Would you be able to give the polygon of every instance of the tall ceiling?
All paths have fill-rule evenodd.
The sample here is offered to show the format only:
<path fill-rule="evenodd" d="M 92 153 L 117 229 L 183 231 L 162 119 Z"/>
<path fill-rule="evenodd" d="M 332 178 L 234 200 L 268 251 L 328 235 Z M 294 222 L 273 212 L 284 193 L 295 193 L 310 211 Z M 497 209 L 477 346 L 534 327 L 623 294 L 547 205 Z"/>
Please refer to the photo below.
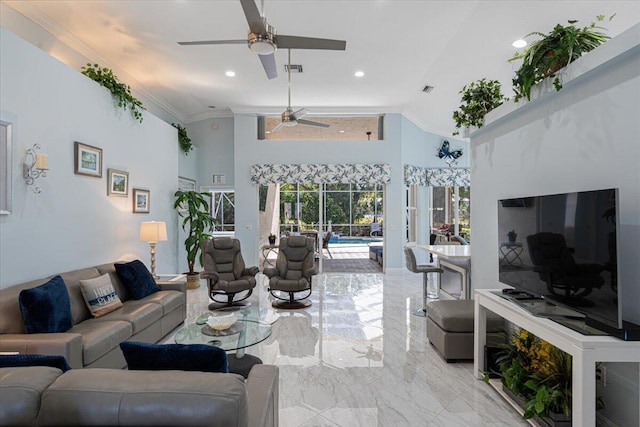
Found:
<path fill-rule="evenodd" d="M 511 78 L 515 65 L 507 62 L 516 50 L 510 43 L 532 31 L 549 32 L 555 24 L 576 18 L 582 26 L 590 23 L 596 15 L 616 15 L 614 19 L 603 23 L 612 38 L 640 21 L 640 1 L 470 1 L 370 0 L 265 0 L 256 4 L 279 34 L 346 40 L 346 51 L 292 50 L 292 64 L 302 64 L 304 73 L 292 75 L 292 107 L 308 107 L 312 113 L 327 114 L 382 113 L 401 112 L 427 131 L 448 134 L 454 130 L 452 114 L 459 104 L 459 91 L 465 84 L 484 77 L 501 81 L 506 96 L 512 96 Z M 275 51 L 279 77 L 268 81 L 256 54 L 243 45 L 179 46 L 178 41 L 247 38 L 247 23 L 239 0 L 161 0 L 129 1 L 32 0 L 3 2 L 82 54 L 86 59 L 109 67 L 137 93 L 153 101 L 171 115 L 186 123 L 222 113 L 281 113 L 287 105 L 286 49 Z M 55 44 L 44 45 L 29 39 L 76 69 L 80 65 L 56 50 Z M 421 91 L 426 84 L 435 87 L 429 94 Z M 366 74 L 360 78 L 353 76 L 358 69 Z M 235 78 L 224 75 L 227 70 L 236 72 Z M 33 40 L 41 37 L 31 31 Z"/>

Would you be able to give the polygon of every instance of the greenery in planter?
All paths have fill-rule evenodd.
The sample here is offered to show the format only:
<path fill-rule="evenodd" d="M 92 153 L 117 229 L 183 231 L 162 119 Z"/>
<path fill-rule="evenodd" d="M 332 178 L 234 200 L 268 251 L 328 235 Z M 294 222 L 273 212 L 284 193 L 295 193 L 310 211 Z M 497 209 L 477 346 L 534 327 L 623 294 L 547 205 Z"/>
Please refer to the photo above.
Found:
<path fill-rule="evenodd" d="M 497 80 L 488 80 L 484 78 L 464 86 L 459 93 L 462 95 L 461 104 L 458 110 L 454 111 L 453 118 L 456 123 L 456 130 L 452 135 L 458 135 L 460 127 L 469 127 L 474 126 L 479 128 L 483 126 L 485 114 L 499 106 L 508 99 L 502 94 L 501 85 Z"/>
<path fill-rule="evenodd" d="M 610 38 L 600 30 L 607 30 L 595 24 L 604 20 L 604 15 L 598 15 L 596 20 L 583 28 L 579 28 L 573 25 L 579 21 L 569 20 L 567 26 L 557 24 L 550 33 L 546 34 L 535 32 L 528 34 L 525 38 L 535 35 L 543 38 L 533 42 L 521 52 L 516 52 L 509 62 L 522 59 L 523 63 L 512 78 L 515 102 L 524 97 L 530 100 L 531 87 L 548 77 L 553 77 L 554 88 L 559 91 L 562 87 L 560 76 L 556 75 L 557 71 L 574 61 L 584 54 L 596 48 Z M 616 15 L 612 15 L 609 19 L 610 20 Z"/>
<path fill-rule="evenodd" d="M 194 270 L 196 258 L 200 252 L 199 262 L 202 264 L 202 255 L 201 251 L 202 243 L 211 236 L 208 234 L 213 230 L 214 221 L 209 212 L 208 193 L 201 193 L 194 191 L 177 191 L 175 194 L 174 208 L 178 210 L 179 216 L 184 218 L 182 225 L 183 230 L 187 231 L 187 224 L 189 228 L 187 237 L 185 241 L 185 248 L 187 252 L 187 258 L 189 270 L 189 274 L 195 274 Z"/>
<path fill-rule="evenodd" d="M 511 343 L 504 346 L 504 350 L 497 359 L 500 371 L 498 373 L 504 386 L 517 396 L 521 397 L 524 401 L 524 418 L 528 419 L 536 416 L 541 418 L 548 417 L 553 413 L 562 413 L 569 417 L 572 403 L 572 359 L 570 355 L 547 342 L 531 334 L 523 329 L 516 329 L 512 335 Z M 595 407 L 600 408 L 604 407 L 602 399 L 598 397 Z M 485 373 L 485 382 L 489 379 L 488 373 Z"/>
<path fill-rule="evenodd" d="M 102 86 L 110 90 L 118 105 L 126 111 L 129 107 L 134 118 L 141 123 L 143 122 L 142 110 L 144 110 L 142 103 L 131 94 L 130 86 L 120 83 L 111 69 L 94 64 L 87 63 L 88 65 L 81 67 L 82 73 L 98 83 Z"/>
<path fill-rule="evenodd" d="M 176 123 L 172 123 L 172 126 L 178 130 L 178 138 L 181 149 L 187 154 L 193 149 L 193 145 L 190 139 L 187 134 L 186 128 Z"/>

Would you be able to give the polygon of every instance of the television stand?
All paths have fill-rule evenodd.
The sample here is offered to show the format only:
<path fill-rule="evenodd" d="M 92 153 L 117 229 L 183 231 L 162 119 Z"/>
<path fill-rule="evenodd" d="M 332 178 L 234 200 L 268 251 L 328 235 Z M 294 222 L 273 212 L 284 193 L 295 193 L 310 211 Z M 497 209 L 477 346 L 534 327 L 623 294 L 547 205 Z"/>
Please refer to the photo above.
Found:
<path fill-rule="evenodd" d="M 528 331 L 571 355 L 573 359 L 572 372 L 572 425 L 584 427 L 595 427 L 596 423 L 595 409 L 596 389 L 595 371 L 597 362 L 640 362 L 640 341 L 624 341 L 610 336 L 592 335 L 585 335 L 560 324 L 548 318 L 534 316 L 515 303 L 502 297 L 500 290 L 477 289 L 474 293 L 475 322 L 474 335 L 474 374 L 477 379 L 483 379 L 484 357 L 484 349 L 486 342 L 486 311 L 494 312 L 512 323 Z"/>

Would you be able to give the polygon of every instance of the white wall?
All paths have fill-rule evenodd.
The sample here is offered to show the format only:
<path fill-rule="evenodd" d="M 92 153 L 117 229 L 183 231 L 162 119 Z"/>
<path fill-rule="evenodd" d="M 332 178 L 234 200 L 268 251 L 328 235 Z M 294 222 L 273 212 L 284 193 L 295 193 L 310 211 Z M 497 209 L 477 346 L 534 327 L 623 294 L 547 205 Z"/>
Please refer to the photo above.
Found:
<path fill-rule="evenodd" d="M 178 169 L 177 130 L 145 111 L 142 125 L 114 105 L 110 93 L 96 83 L 6 30 L 0 31 L 0 119 L 13 123 L 13 207 L 11 216 L 0 216 L 0 287 L 69 270 L 117 260 L 139 258 L 149 265 L 149 245 L 137 240 L 140 222 L 154 220 L 167 222 L 169 241 L 157 244 L 157 272 L 174 272 L 177 267 L 176 240 L 176 214 L 172 207 Z M 49 155 L 48 177 L 37 180 L 43 192 L 35 195 L 22 178 L 22 164 L 26 152 L 35 143 L 41 144 L 43 152 Z M 101 179 L 74 174 L 74 140 L 103 148 L 103 175 Z M 129 198 L 107 197 L 107 168 L 114 168 L 129 172 Z M 135 187 L 151 190 L 151 214 L 133 214 L 131 190 Z"/>
<path fill-rule="evenodd" d="M 472 135 L 472 203 L 471 224 L 473 232 L 472 257 L 473 288 L 499 288 L 497 241 L 504 238 L 497 230 L 497 199 L 534 195 L 591 190 L 619 187 L 619 238 L 618 260 L 620 271 L 618 290 L 623 293 L 623 310 L 627 316 L 636 313 L 635 322 L 640 324 L 637 314 L 640 310 L 640 264 L 638 260 L 638 243 L 640 235 L 640 146 L 638 142 L 640 102 L 640 26 L 635 26 L 632 48 L 621 46 L 615 38 L 570 66 L 583 73 L 584 63 L 609 51 L 623 52 L 571 82 L 563 89 L 515 110 L 510 104 L 495 111 L 515 111 L 487 125 Z M 634 373 L 626 386 L 606 388 L 605 401 L 617 402 L 634 393 L 638 401 L 637 363 L 635 369 L 622 368 Z M 619 425 L 639 425 L 638 405 L 631 405 L 607 415 Z"/>
<path fill-rule="evenodd" d="M 233 117 L 221 117 L 219 118 L 207 119 L 188 124 L 186 128 L 193 143 L 197 145 L 198 149 L 196 154 L 197 160 L 197 180 L 199 186 L 212 186 L 212 173 L 222 173 L 226 175 L 226 187 L 233 187 L 234 181 L 234 121 Z"/>

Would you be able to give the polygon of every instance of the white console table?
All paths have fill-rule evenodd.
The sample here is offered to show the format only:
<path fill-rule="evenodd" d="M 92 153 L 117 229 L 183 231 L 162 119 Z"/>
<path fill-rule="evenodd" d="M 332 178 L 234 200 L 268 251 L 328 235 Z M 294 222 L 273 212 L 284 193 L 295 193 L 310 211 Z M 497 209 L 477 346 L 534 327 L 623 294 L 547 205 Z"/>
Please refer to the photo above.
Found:
<path fill-rule="evenodd" d="M 484 349 L 486 342 L 486 311 L 491 311 L 568 353 L 572 356 L 572 425 L 583 427 L 595 427 L 596 423 L 595 411 L 596 385 L 595 371 L 597 362 L 640 362 L 640 341 L 624 341 L 608 336 L 590 336 L 581 334 L 548 319 L 534 316 L 512 302 L 507 300 L 487 289 L 475 289 L 474 369 L 475 377 L 482 380 L 484 365 Z"/>

